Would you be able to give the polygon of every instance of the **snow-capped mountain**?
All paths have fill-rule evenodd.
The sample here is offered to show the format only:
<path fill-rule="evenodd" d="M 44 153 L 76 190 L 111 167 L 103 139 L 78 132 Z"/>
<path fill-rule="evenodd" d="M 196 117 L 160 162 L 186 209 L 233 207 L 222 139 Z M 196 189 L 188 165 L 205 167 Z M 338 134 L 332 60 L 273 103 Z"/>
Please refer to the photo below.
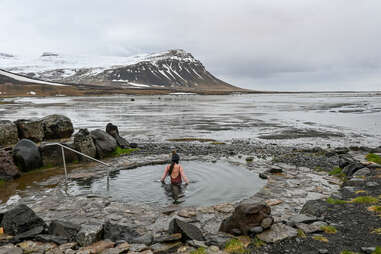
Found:
<path fill-rule="evenodd" d="M 237 90 L 239 89 L 224 82 L 215 77 L 207 71 L 201 62 L 188 53 L 183 50 L 169 50 L 169 51 L 153 54 L 144 54 L 131 57 L 67 56 L 58 54 L 51 52 L 45 52 L 38 58 L 6 57 L 0 58 L 0 68 L 12 72 L 21 74 L 29 77 L 47 81 L 77 84 L 87 84 L 105 86 L 142 88 L 146 87 L 184 89 L 219 90 Z"/>

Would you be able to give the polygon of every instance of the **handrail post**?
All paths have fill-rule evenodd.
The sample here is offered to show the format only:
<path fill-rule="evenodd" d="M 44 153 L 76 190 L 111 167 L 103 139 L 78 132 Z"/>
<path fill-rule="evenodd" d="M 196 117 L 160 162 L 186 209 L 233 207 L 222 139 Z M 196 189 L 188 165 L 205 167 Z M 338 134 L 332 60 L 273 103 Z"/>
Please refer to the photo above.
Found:
<path fill-rule="evenodd" d="M 65 181 L 67 184 L 68 178 L 66 166 L 66 162 L 65 157 L 64 148 L 65 147 L 61 146 L 62 156 L 63 163 L 65 174 Z"/>

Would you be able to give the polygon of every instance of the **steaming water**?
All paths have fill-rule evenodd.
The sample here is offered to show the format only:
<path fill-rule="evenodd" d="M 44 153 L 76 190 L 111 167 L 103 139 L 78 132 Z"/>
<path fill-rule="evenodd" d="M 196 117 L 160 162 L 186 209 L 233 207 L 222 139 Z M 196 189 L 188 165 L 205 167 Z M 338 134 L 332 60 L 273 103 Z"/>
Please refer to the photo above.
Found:
<path fill-rule="evenodd" d="M 22 118 L 41 117 L 51 114 L 65 114 L 71 118 L 76 129 L 81 128 L 93 129 L 98 128 L 104 129 L 107 123 L 111 122 L 119 126 L 121 134 L 131 141 L 162 141 L 170 138 L 197 137 L 213 138 L 221 141 L 230 140 L 234 138 L 250 138 L 260 140 L 264 142 L 311 145 L 324 145 L 328 144 L 340 146 L 358 145 L 379 146 L 379 141 L 381 137 L 381 93 L 372 93 L 324 93 L 302 94 L 262 94 L 215 96 L 185 95 L 151 96 L 134 96 L 135 101 L 131 101 L 132 96 L 123 95 L 94 97 L 21 98 L 9 99 L 15 103 L 0 105 L 0 118 L 14 120 Z M 309 137 L 290 137 L 286 135 L 281 139 L 257 139 L 264 136 L 281 134 L 285 131 L 296 133 L 300 132 L 309 133 L 312 129 L 321 133 L 335 133 L 336 137 L 323 138 Z"/>
<path fill-rule="evenodd" d="M 185 205 L 212 205 L 227 202 L 234 202 L 251 196 L 257 192 L 266 183 L 258 177 L 257 173 L 249 171 L 245 168 L 223 161 L 219 161 L 215 163 L 195 161 L 183 161 L 181 163 L 187 176 L 191 182 L 188 186 L 182 186 L 182 196 L 177 201 Z M 115 199 L 130 202 L 141 202 L 151 204 L 166 205 L 174 202 L 177 196 L 173 196 L 175 190 L 171 190 L 171 185 L 163 185 L 158 181 L 164 172 L 165 165 L 155 165 L 142 167 L 132 170 L 123 170 L 111 176 L 110 183 L 110 190 L 105 193 L 106 183 L 105 178 L 88 181 L 83 181 L 72 182 L 69 188 L 68 192 L 72 194 L 79 194 L 90 193 L 102 195 L 110 195 Z"/>

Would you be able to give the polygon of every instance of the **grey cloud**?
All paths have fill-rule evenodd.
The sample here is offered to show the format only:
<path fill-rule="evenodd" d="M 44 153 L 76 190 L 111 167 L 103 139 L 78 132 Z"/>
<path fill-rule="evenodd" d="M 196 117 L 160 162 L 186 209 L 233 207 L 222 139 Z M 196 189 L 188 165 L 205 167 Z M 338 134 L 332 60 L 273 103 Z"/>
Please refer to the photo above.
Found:
<path fill-rule="evenodd" d="M 254 89 L 305 90 L 327 90 L 335 86 L 342 90 L 381 90 L 381 14 L 381 2 L 377 0 L 358 1 L 354 0 L 234 0 L 197 0 L 189 1 L 167 0 L 111 1 L 91 0 L 33 0 L 0 0 L 0 29 L 2 33 L 0 40 L 0 52 L 8 52 L 18 54 L 38 54 L 48 50 L 71 54 L 128 55 L 166 50 L 170 48 L 183 48 L 201 60 L 212 73 L 221 78 L 225 78 L 233 84 Z"/>

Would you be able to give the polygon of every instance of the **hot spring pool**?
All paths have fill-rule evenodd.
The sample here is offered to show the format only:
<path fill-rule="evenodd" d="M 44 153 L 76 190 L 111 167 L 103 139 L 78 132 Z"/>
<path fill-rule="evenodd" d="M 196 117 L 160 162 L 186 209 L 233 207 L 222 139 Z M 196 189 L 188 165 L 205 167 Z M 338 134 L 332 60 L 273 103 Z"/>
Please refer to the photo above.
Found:
<path fill-rule="evenodd" d="M 260 190 L 264 185 L 265 181 L 259 178 L 257 173 L 250 171 L 244 167 L 235 165 L 225 161 L 219 161 L 215 163 L 199 161 L 182 161 L 181 164 L 190 182 L 188 186 L 182 185 L 181 190 L 174 188 L 169 184 L 163 185 L 159 180 L 163 173 L 165 165 L 157 165 L 140 167 L 132 170 L 123 170 L 110 174 L 110 189 L 106 191 L 106 178 L 82 181 L 84 180 L 79 180 L 72 182 L 69 186 L 68 192 L 72 194 L 83 194 L 88 193 L 111 196 L 116 200 L 128 202 L 138 202 L 155 205 L 168 205 L 174 203 L 180 203 L 184 205 L 198 205 L 202 206 L 213 205 L 226 202 L 235 202 L 251 196 Z M 167 177 L 166 182 L 170 181 Z"/>

